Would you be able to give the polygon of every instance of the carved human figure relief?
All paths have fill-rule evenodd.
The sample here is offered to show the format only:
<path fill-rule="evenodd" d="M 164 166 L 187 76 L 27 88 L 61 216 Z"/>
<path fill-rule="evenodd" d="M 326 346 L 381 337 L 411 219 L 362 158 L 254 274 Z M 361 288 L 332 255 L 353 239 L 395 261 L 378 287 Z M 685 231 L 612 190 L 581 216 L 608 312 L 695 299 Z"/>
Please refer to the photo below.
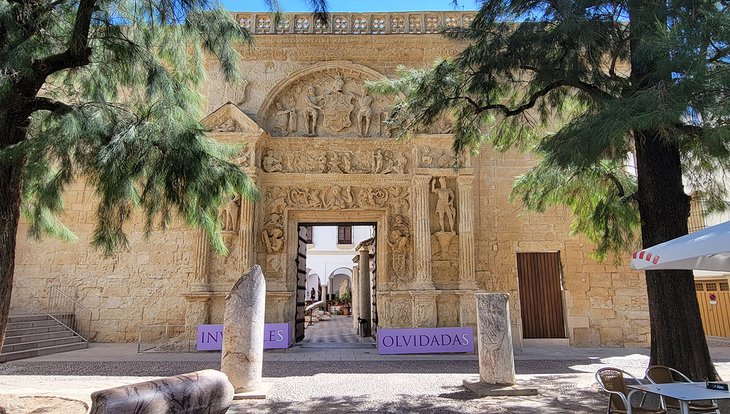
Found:
<path fill-rule="evenodd" d="M 287 136 L 291 133 L 296 132 L 297 128 L 297 114 L 295 108 L 289 108 L 285 107 L 284 103 L 280 101 L 277 101 L 277 108 L 276 115 L 280 117 L 281 121 L 278 127 L 279 130 L 283 136 Z"/>
<path fill-rule="evenodd" d="M 316 95 L 316 90 L 313 84 L 308 87 L 308 94 L 305 101 L 306 107 L 304 111 L 305 129 L 305 136 L 313 137 L 317 136 L 317 124 L 319 116 L 319 112 L 323 109 L 318 105 L 322 97 Z"/>
<path fill-rule="evenodd" d="M 373 111 L 371 107 L 373 100 L 371 96 L 367 95 L 363 89 L 362 95 L 358 99 L 359 110 L 357 116 L 357 124 L 360 136 L 365 137 L 369 136 L 369 130 Z"/>
<path fill-rule="evenodd" d="M 235 120 L 231 119 L 227 119 L 216 127 L 215 129 L 214 127 L 214 132 L 240 132 L 241 130 L 239 126 Z"/>
<path fill-rule="evenodd" d="M 406 280 L 410 235 L 410 231 L 404 217 L 396 214 L 390 217 L 387 238 L 387 243 L 390 249 L 390 267 L 397 285 L 402 285 L 410 281 Z"/>
<path fill-rule="evenodd" d="M 456 213 L 456 209 L 454 205 L 455 196 L 453 191 L 447 187 L 445 177 L 441 176 L 442 177 L 435 177 L 431 182 L 431 192 L 437 195 L 436 212 L 438 216 L 441 232 L 446 232 L 445 222 L 449 224 L 449 232 L 454 233 L 454 224 Z"/>
<path fill-rule="evenodd" d="M 281 160 L 274 153 L 273 149 L 267 149 L 262 161 L 262 169 L 266 172 L 272 173 L 277 172 L 281 172 L 283 168 Z"/>
<path fill-rule="evenodd" d="M 284 244 L 285 240 L 283 234 L 283 229 L 276 227 L 271 227 L 271 228 L 263 230 L 262 235 L 262 240 L 266 249 L 267 253 L 278 253 L 282 251 Z"/>
<path fill-rule="evenodd" d="M 240 205 L 240 196 L 234 196 L 229 202 L 225 204 L 220 213 L 220 219 L 223 231 L 238 231 L 238 220 Z"/>

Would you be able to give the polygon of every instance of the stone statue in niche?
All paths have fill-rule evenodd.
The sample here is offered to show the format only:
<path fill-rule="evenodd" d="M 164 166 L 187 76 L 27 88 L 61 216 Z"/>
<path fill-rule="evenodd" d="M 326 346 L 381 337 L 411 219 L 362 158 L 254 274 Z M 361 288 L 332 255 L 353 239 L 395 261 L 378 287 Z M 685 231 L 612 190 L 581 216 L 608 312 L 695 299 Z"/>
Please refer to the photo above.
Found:
<path fill-rule="evenodd" d="M 240 205 L 240 196 L 235 196 L 222 208 L 220 215 L 220 219 L 223 231 L 234 231 L 238 230 L 238 220 Z"/>
<path fill-rule="evenodd" d="M 282 101 L 277 101 L 276 107 L 277 107 L 276 115 L 282 119 L 278 128 L 283 136 L 287 136 L 291 133 L 296 132 L 297 128 L 297 114 L 294 108 L 287 109 Z"/>
<path fill-rule="evenodd" d="M 317 136 L 317 124 L 319 116 L 319 111 L 323 109 L 319 105 L 321 97 L 316 95 L 316 90 L 313 84 L 308 87 L 308 94 L 305 101 L 306 107 L 304 111 L 305 131 L 304 136 L 313 137 Z"/>
<path fill-rule="evenodd" d="M 346 128 L 351 126 L 352 122 L 350 117 L 355 107 L 352 102 L 355 97 L 354 95 L 343 91 L 345 80 L 341 74 L 337 74 L 334 80 L 334 90 L 322 96 L 323 103 L 321 108 L 324 118 L 323 125 L 335 132 L 339 132 Z"/>
<path fill-rule="evenodd" d="M 454 205 L 455 196 L 453 191 L 447 186 L 445 177 L 441 176 L 433 179 L 431 183 L 431 192 L 437 195 L 436 212 L 438 216 L 439 220 L 440 231 L 434 233 L 441 247 L 441 258 L 446 259 L 449 246 L 452 240 L 456 235 L 454 228 L 454 224 L 456 213 L 456 209 Z M 449 231 L 446 231 L 445 222 L 449 224 Z M 435 186 L 438 182 L 439 186 Z"/>
<path fill-rule="evenodd" d="M 262 169 L 266 172 L 272 173 L 277 172 L 281 172 L 283 168 L 281 161 L 278 157 L 276 157 L 272 149 L 267 149 L 262 161 Z"/>
<path fill-rule="evenodd" d="M 282 251 L 284 244 L 283 230 L 277 227 L 273 227 L 266 229 L 262 232 L 262 239 L 268 253 L 278 253 Z"/>
<path fill-rule="evenodd" d="M 358 98 L 359 110 L 357 116 L 357 124 L 359 132 L 360 137 L 365 137 L 369 136 L 369 130 L 373 111 L 371 107 L 373 100 L 371 96 L 367 95 L 365 91 L 363 90 L 361 97 Z"/>
<path fill-rule="evenodd" d="M 454 232 L 454 223 L 456 212 L 454 205 L 455 196 L 453 191 L 447 187 L 445 177 L 434 178 L 431 183 L 431 192 L 437 195 L 436 214 L 438 215 L 441 232 L 446 232 L 444 218 L 448 219 L 449 229 L 450 232 Z M 439 186 L 436 185 L 438 181 Z"/>

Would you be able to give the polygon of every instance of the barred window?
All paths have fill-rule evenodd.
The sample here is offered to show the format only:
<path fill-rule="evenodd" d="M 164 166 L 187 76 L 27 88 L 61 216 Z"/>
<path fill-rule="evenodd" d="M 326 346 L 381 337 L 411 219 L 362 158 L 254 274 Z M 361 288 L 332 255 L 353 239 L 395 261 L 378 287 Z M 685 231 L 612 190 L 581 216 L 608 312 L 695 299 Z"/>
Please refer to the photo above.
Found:
<path fill-rule="evenodd" d="M 730 286 L 728 282 L 720 282 L 719 285 L 720 291 L 728 291 L 730 290 Z"/>
<path fill-rule="evenodd" d="M 706 284 L 706 290 L 709 291 L 717 291 L 717 283 L 715 282 L 709 282 L 707 283 Z"/>
<path fill-rule="evenodd" d="M 704 289 L 704 284 L 702 283 L 695 283 L 695 287 L 696 291 L 703 291 Z"/>
<path fill-rule="evenodd" d="M 690 215 L 688 219 L 688 231 L 691 233 L 702 229 L 706 227 L 705 218 L 706 213 L 705 208 L 705 204 L 700 194 L 695 192 L 691 195 L 690 206 Z"/>

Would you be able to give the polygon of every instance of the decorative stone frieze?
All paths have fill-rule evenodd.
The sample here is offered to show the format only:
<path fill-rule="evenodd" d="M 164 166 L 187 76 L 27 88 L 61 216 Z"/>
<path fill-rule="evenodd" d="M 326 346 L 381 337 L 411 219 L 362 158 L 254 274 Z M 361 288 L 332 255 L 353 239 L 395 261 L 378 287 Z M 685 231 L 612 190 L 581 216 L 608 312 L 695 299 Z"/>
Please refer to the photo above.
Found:
<path fill-rule="evenodd" d="M 404 174 L 410 172 L 410 162 L 406 154 L 383 149 L 338 151 L 300 150 L 295 152 L 270 149 L 265 149 L 260 168 L 265 172 L 272 173 L 318 173 L 347 174 Z"/>

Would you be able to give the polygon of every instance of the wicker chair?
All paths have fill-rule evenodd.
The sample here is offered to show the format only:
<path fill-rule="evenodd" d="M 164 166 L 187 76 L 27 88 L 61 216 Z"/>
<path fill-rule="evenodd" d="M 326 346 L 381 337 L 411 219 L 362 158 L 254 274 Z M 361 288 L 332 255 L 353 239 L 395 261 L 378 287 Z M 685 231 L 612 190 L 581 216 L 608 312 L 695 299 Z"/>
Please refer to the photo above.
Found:
<path fill-rule="evenodd" d="M 665 408 L 647 408 L 639 406 L 633 406 L 629 400 L 629 393 L 625 381 L 625 376 L 629 377 L 640 384 L 640 381 L 630 374 L 617 368 L 606 367 L 599 369 L 596 373 L 596 379 L 601 389 L 609 393 L 609 400 L 607 414 L 666 414 Z"/>
<path fill-rule="evenodd" d="M 654 365 L 647 368 L 645 376 L 653 383 L 692 382 L 688 377 L 679 371 L 673 368 L 661 365 Z M 696 401 L 690 402 L 689 407 L 690 412 L 701 413 L 720 413 L 719 409 L 715 401 L 708 400 L 706 401 Z M 661 401 L 662 407 L 666 409 L 677 410 L 681 409 L 679 403 L 676 399 L 662 396 Z"/>

